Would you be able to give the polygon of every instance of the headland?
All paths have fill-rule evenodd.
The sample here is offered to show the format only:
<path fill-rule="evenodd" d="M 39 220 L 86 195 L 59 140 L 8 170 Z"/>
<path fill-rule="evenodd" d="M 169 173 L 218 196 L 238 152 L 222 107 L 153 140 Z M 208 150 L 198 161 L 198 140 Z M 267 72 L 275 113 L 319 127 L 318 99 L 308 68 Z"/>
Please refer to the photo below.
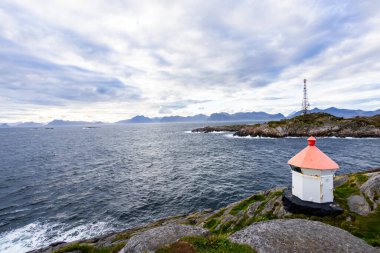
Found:
<path fill-rule="evenodd" d="M 371 137 L 380 138 L 380 114 L 374 116 L 368 117 L 340 118 L 326 113 L 312 113 L 310 114 L 302 115 L 289 119 L 285 119 L 277 121 L 271 121 L 260 124 L 248 125 L 249 124 L 239 125 L 213 126 L 209 126 L 192 130 L 192 132 L 200 132 L 204 133 L 213 132 L 221 132 L 225 131 L 230 132 L 234 132 L 234 136 L 271 137 L 277 138 L 286 137 L 304 137 L 312 135 L 318 137 L 354 137 L 358 138 Z"/>

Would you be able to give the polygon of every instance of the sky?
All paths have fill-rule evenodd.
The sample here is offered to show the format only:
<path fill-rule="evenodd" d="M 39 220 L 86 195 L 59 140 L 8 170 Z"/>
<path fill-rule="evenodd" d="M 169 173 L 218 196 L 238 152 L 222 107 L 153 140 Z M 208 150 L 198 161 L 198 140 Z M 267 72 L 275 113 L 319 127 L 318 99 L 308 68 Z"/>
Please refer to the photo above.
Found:
<path fill-rule="evenodd" d="M 308 95 L 311 107 L 326 108 L 333 106 L 340 108 L 373 110 L 380 109 L 380 1 L 306 1 L 302 0 L 282 1 L 275 0 L 259 1 L 225 1 L 219 0 L 161 1 L 51 0 L 1 0 L 0 5 L 0 122 L 23 122 L 27 121 L 48 122 L 54 119 L 115 122 L 138 115 L 155 116 L 209 114 L 216 112 L 237 112 L 260 111 L 288 114 L 301 109 L 303 78 L 308 79 Z"/>

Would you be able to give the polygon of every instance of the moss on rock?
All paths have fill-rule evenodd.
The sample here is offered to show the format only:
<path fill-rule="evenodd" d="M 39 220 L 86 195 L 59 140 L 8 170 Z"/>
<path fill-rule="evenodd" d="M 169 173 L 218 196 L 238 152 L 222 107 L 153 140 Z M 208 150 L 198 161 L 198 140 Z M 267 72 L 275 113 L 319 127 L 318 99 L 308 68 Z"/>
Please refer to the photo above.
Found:
<path fill-rule="evenodd" d="M 65 246 L 59 249 L 52 252 L 53 253 L 63 253 L 67 252 L 78 251 L 82 253 L 116 253 L 120 251 L 125 245 L 125 243 L 121 243 L 116 245 L 112 247 L 96 247 L 90 244 L 73 243 Z"/>
<path fill-rule="evenodd" d="M 175 243 L 171 245 L 168 245 L 155 252 L 157 253 L 191 253 L 195 252 L 202 253 L 255 253 L 256 251 L 249 246 L 244 244 L 233 243 L 223 236 L 217 236 L 213 235 L 208 237 L 186 237 Z"/>

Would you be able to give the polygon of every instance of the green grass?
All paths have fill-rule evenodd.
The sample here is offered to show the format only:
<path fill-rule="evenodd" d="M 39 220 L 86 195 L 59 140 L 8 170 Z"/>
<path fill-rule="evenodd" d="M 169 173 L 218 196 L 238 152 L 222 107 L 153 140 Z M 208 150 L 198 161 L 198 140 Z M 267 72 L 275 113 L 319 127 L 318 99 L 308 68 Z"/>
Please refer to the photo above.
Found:
<path fill-rule="evenodd" d="M 124 243 L 121 243 L 113 247 L 107 247 L 97 248 L 93 246 L 88 244 L 83 244 L 75 243 L 63 247 L 59 249 L 52 252 L 53 253 L 62 253 L 69 252 L 73 251 L 78 250 L 82 253 L 116 253 L 120 251 L 125 245 Z"/>
<path fill-rule="evenodd" d="M 380 207 L 378 207 L 374 213 L 372 213 L 367 216 L 357 216 L 355 222 L 356 226 L 359 228 L 354 235 L 355 235 L 367 241 L 371 245 L 380 247 Z"/>
<path fill-rule="evenodd" d="M 206 228 L 210 229 L 216 227 L 220 222 L 220 220 L 216 219 L 211 219 L 209 220 L 208 220 L 204 226 Z"/>
<path fill-rule="evenodd" d="M 217 213 L 213 214 L 210 218 L 209 216 L 209 219 L 214 219 L 220 217 L 224 214 L 225 208 L 220 209 Z"/>
<path fill-rule="evenodd" d="M 358 188 L 355 183 L 348 181 L 335 189 L 334 193 L 335 197 L 339 198 L 343 198 L 346 199 L 351 196 L 360 194 L 360 192 Z"/>
<path fill-rule="evenodd" d="M 281 191 L 276 191 L 271 193 L 270 196 L 270 198 L 279 197 L 277 196 L 282 196 L 284 191 L 285 190 L 279 190 Z"/>
<path fill-rule="evenodd" d="M 355 174 L 354 177 L 355 175 L 356 179 L 360 186 L 368 180 L 368 176 L 364 174 Z"/>
<path fill-rule="evenodd" d="M 274 128 L 278 127 L 279 126 L 286 126 L 284 125 L 288 124 L 288 120 L 284 119 L 283 120 L 277 121 L 269 121 L 268 123 L 269 127 Z"/>
<path fill-rule="evenodd" d="M 256 251 L 251 248 L 251 247 L 247 245 L 234 243 L 230 241 L 226 238 L 222 236 L 217 236 L 213 235 L 208 237 L 198 237 L 200 236 L 192 237 L 185 237 L 181 240 L 191 244 L 195 248 L 196 252 L 201 253 L 255 253 Z M 177 252 L 179 253 L 182 251 L 171 251 L 172 246 L 167 246 L 155 252 L 157 253 L 173 253 Z"/>
<path fill-rule="evenodd" d="M 335 201 L 339 203 L 341 207 L 345 209 L 346 210 L 348 210 L 347 199 L 348 198 L 353 195 L 360 195 L 360 191 L 358 187 L 359 182 L 363 180 L 363 177 L 362 177 L 355 175 L 350 175 L 349 180 L 340 186 L 334 189 L 334 197 Z"/>
<path fill-rule="evenodd" d="M 245 210 L 253 203 L 259 201 L 263 201 L 265 198 L 265 196 L 261 194 L 256 194 L 242 201 L 241 202 L 231 209 L 230 213 L 231 215 L 235 215 L 241 211 L 241 210 Z"/>
<path fill-rule="evenodd" d="M 349 175 L 349 180 L 345 183 L 334 190 L 334 198 L 340 205 L 344 209 L 344 213 L 334 218 L 330 217 L 325 217 L 320 221 L 339 227 L 348 231 L 354 235 L 366 241 L 370 244 L 374 246 L 380 246 L 380 206 L 372 213 L 367 216 L 361 216 L 354 213 L 350 212 L 347 202 L 347 198 L 353 195 L 360 195 L 360 191 L 359 187 L 365 183 L 368 179 L 367 175 L 360 173 Z M 374 205 L 372 201 L 366 197 L 366 199 L 372 209 Z M 346 220 L 349 216 L 351 220 Z"/>
<path fill-rule="evenodd" d="M 279 190 L 281 191 L 272 192 L 269 194 L 257 194 L 253 195 L 248 198 L 243 200 L 237 204 L 232 208 L 228 214 L 236 217 L 223 223 L 222 224 L 223 216 L 225 213 L 225 209 L 223 209 L 213 215 L 206 220 L 204 227 L 210 230 L 211 233 L 217 235 L 227 235 L 235 232 L 240 230 L 254 222 L 269 220 L 277 218 L 273 213 L 276 203 L 274 204 L 274 208 L 263 214 L 258 215 L 265 207 L 268 202 L 282 195 L 284 190 Z M 259 206 L 253 215 L 253 217 L 248 217 L 247 210 L 250 205 L 261 200 L 261 202 Z"/>

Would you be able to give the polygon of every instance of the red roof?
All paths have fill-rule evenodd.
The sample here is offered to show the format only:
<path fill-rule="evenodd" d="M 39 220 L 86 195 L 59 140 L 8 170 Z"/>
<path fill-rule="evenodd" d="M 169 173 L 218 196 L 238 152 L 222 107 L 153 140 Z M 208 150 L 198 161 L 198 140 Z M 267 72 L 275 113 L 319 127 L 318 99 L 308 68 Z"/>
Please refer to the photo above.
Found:
<path fill-rule="evenodd" d="M 340 167 L 336 163 L 319 149 L 315 145 L 316 140 L 312 135 L 308 140 L 308 146 L 301 151 L 288 161 L 288 164 L 298 167 L 302 168 L 311 169 L 326 170 L 337 169 Z"/>

